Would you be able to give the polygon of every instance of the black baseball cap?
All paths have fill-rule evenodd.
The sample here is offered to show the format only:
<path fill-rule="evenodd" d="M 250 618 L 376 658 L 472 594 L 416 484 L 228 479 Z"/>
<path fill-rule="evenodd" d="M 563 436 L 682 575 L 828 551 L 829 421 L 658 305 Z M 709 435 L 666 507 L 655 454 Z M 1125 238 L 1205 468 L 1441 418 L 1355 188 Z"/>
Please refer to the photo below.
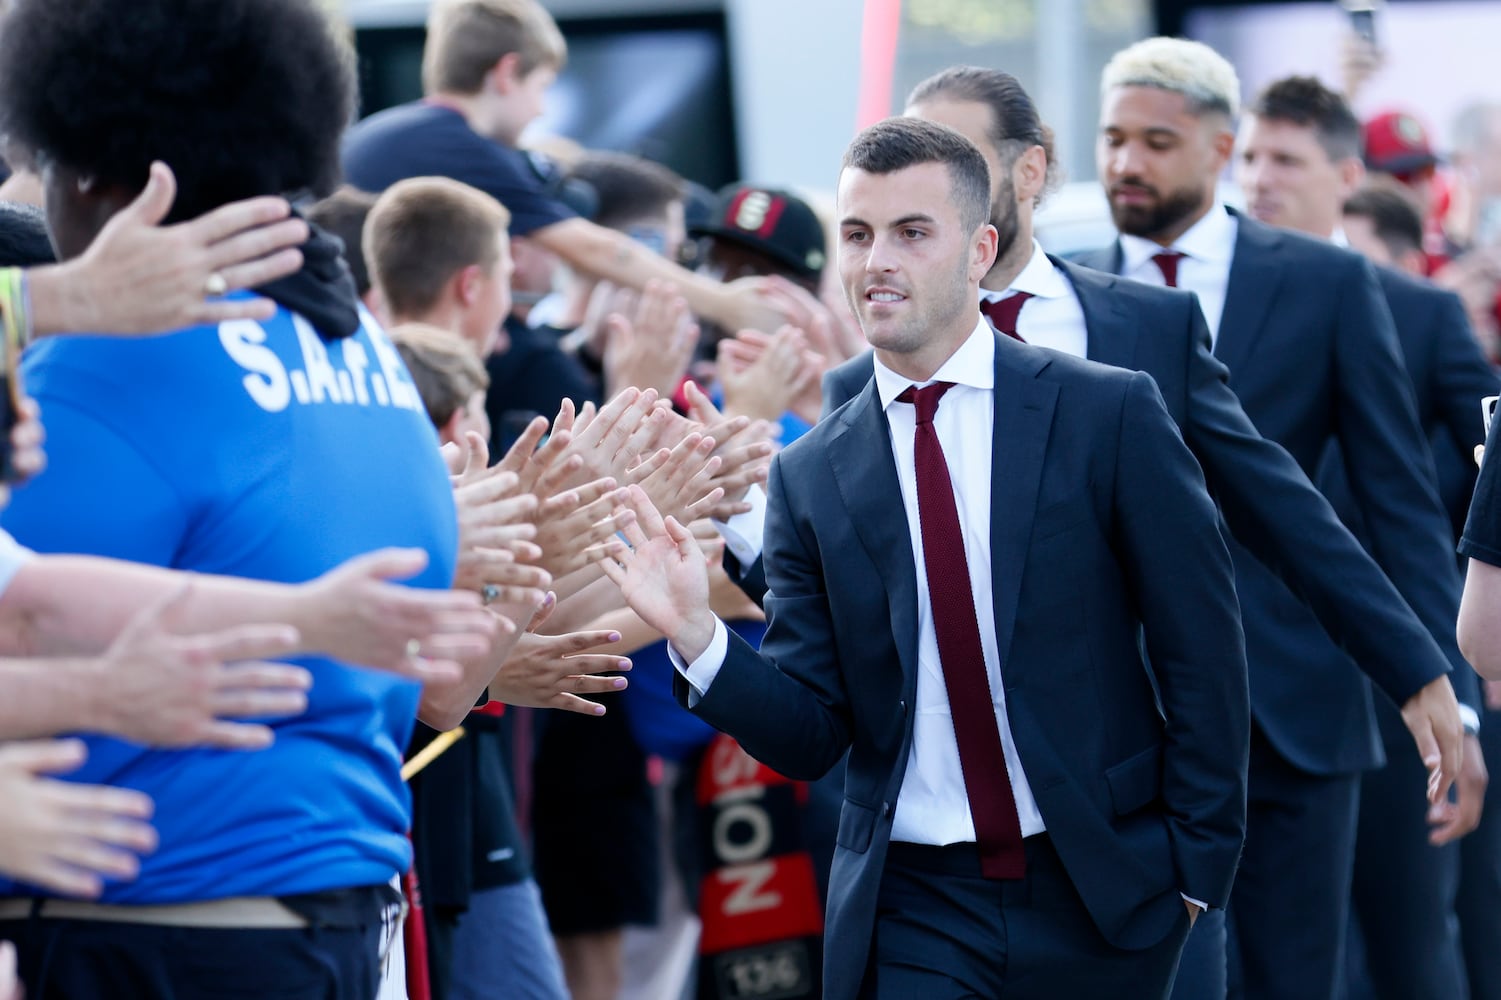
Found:
<path fill-rule="evenodd" d="M 708 219 L 688 227 L 691 236 L 709 236 L 738 243 L 765 254 L 810 280 L 818 280 L 827 259 L 824 229 L 817 215 L 805 201 L 788 191 L 746 184 L 735 184 L 720 190 Z"/>

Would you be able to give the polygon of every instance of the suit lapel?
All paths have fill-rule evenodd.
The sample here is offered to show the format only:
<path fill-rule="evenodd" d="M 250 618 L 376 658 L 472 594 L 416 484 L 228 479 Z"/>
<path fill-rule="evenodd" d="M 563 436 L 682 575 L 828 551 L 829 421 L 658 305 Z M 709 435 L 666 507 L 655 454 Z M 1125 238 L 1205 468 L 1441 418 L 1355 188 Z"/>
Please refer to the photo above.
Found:
<path fill-rule="evenodd" d="M 999 337 L 996 355 L 991 481 L 991 520 L 990 537 L 993 609 L 1001 668 L 1005 669 L 1014 632 L 1023 572 L 1035 517 L 1043 467 L 1058 391 L 1056 383 L 1039 381 L 1035 376 L 1051 362 L 1043 351 L 1026 349 Z"/>
<path fill-rule="evenodd" d="M 1083 313 L 1086 331 L 1088 359 L 1113 366 L 1134 369 L 1139 326 L 1127 310 L 1122 296 L 1112 293 L 1111 288 L 1121 279 L 1056 258 L 1050 258 L 1072 284 Z"/>
<path fill-rule="evenodd" d="M 916 679 L 918 636 L 915 560 L 890 441 L 890 432 L 872 377 L 857 398 L 840 416 L 841 426 L 832 437 L 827 453 L 836 486 L 856 533 L 876 566 L 887 596 L 892 632 L 901 660 L 903 675 L 910 686 Z"/>
<path fill-rule="evenodd" d="M 1238 231 L 1222 315 L 1213 352 L 1233 373 L 1249 355 L 1265 324 L 1281 278 L 1281 269 L 1277 252 L 1282 236 L 1272 229 L 1233 211 L 1238 223 Z"/>

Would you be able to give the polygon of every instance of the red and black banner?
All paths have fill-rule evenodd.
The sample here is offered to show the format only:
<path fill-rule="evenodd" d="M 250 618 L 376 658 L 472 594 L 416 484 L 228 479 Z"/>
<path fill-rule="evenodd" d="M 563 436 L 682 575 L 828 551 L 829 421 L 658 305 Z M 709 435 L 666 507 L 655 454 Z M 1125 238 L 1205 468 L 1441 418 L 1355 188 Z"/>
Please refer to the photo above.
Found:
<path fill-rule="evenodd" d="M 696 792 L 700 813 L 699 838 L 706 869 L 700 888 L 701 937 L 698 1000 L 815 1000 L 821 996 L 822 937 L 823 923 L 818 890 L 804 832 L 803 816 L 809 793 L 807 784 L 789 780 L 750 758 L 732 738 L 721 734 L 711 743 L 699 769 Z"/>

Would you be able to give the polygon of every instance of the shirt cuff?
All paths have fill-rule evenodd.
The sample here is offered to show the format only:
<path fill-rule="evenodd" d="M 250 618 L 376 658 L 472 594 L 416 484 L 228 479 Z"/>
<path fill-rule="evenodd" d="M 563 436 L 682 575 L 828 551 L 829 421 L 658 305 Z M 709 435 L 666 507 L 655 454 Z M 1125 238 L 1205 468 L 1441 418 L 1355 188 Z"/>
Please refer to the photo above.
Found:
<path fill-rule="evenodd" d="M 760 484 L 752 484 L 745 497 L 745 501 L 751 504 L 751 511 L 733 516 L 727 522 L 713 521 L 714 525 L 726 542 L 726 546 L 743 567 L 749 568 L 761 555 L 763 547 L 763 537 L 767 497 Z"/>
<path fill-rule="evenodd" d="M 707 692 L 725 661 L 728 649 L 727 628 L 716 616 L 714 632 L 710 643 L 703 653 L 691 663 L 687 663 L 669 641 L 667 648 L 669 657 L 674 667 L 689 684 L 688 708 L 694 708 Z"/>
<path fill-rule="evenodd" d="M 1202 911 L 1207 911 L 1209 907 L 1206 903 L 1188 896 L 1185 894 L 1179 893 L 1183 900 L 1197 907 Z"/>
<path fill-rule="evenodd" d="M 1481 722 L 1478 712 L 1470 705 L 1459 703 L 1458 708 L 1465 734 L 1476 735 L 1480 732 Z"/>

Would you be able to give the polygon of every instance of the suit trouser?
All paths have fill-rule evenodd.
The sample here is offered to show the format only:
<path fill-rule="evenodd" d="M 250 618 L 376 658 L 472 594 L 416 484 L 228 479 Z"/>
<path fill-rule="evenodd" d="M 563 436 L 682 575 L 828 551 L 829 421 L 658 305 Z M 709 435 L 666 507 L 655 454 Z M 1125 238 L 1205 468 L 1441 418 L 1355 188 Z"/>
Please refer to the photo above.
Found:
<path fill-rule="evenodd" d="M 1375 707 L 1388 759 L 1386 766 L 1362 777 L 1352 901 L 1363 948 L 1364 969 L 1350 963 L 1348 996 L 1357 1000 L 1462 1000 L 1466 995 L 1455 912 L 1460 857 L 1458 843 L 1435 847 L 1428 842 L 1426 786 L 1427 774 L 1397 709 L 1382 699 Z"/>
<path fill-rule="evenodd" d="M 1022 880 L 998 881 L 979 877 L 975 847 L 923 848 L 892 844 L 878 894 L 875 933 L 860 1000 L 1048 1000 L 1129 995 L 1135 1000 L 1167 997 L 1189 923 L 1186 908 L 1161 943 L 1132 952 L 1110 946 L 1099 933 L 1045 834 L 1027 839 L 1027 876 Z"/>
<path fill-rule="evenodd" d="M 1246 846 L 1228 905 L 1229 996 L 1237 1000 L 1331 1000 L 1336 996 L 1342 973 L 1351 888 L 1360 785 L 1359 774 L 1327 776 L 1309 774 L 1292 766 L 1275 751 L 1253 720 L 1250 747 Z"/>
<path fill-rule="evenodd" d="M 1460 923 L 1462 950 L 1472 1000 L 1501 1000 L 1501 712 L 1487 711 L 1483 719 L 1480 739 L 1491 780 L 1486 792 L 1484 810 L 1479 828 L 1460 841 L 1461 868 L 1456 907 Z"/>

